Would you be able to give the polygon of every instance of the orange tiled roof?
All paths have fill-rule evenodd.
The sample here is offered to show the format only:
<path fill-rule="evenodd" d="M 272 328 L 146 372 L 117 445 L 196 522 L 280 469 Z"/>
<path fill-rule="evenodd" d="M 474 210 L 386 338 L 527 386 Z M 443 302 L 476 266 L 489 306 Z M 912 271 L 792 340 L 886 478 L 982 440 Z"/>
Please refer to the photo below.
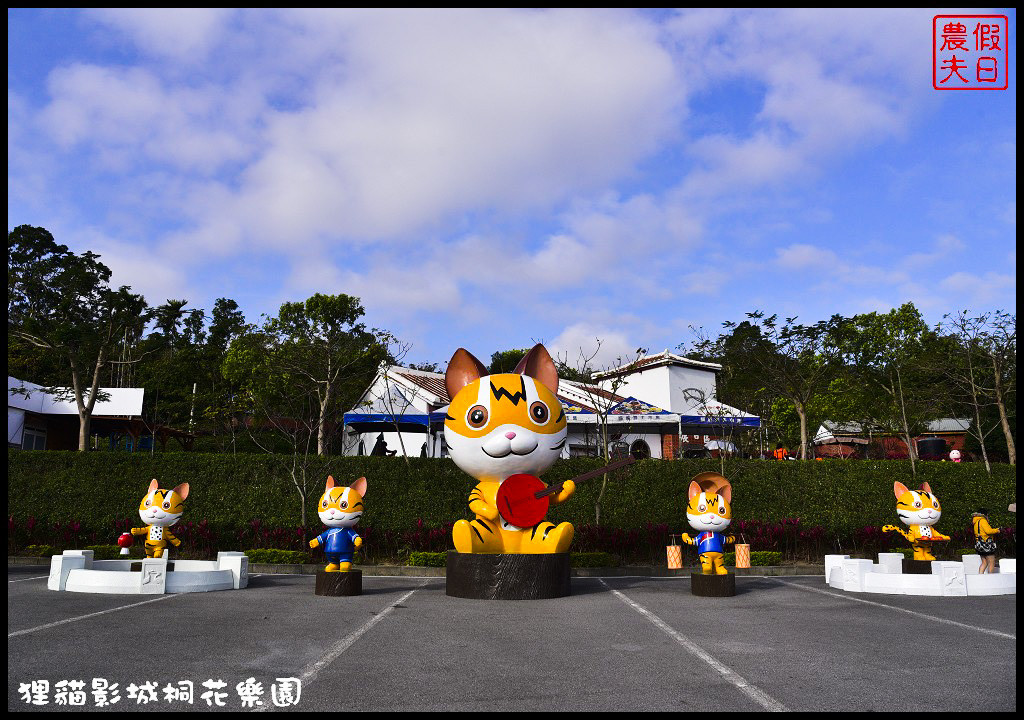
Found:
<path fill-rule="evenodd" d="M 436 373 L 429 373 L 422 371 L 411 371 L 405 368 L 395 368 L 393 372 L 421 388 L 439 397 L 444 405 L 450 402 L 444 380 L 444 376 Z"/>

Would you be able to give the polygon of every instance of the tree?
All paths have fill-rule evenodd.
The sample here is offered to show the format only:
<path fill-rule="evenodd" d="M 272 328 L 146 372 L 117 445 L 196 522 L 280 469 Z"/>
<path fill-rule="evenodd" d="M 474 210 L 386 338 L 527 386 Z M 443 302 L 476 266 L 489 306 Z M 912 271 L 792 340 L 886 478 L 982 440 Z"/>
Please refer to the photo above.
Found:
<path fill-rule="evenodd" d="M 319 485 L 323 478 L 310 478 L 308 469 L 316 452 L 316 422 L 320 404 L 309 386 L 292 382 L 293 378 L 276 363 L 276 359 L 267 352 L 275 340 L 255 327 L 234 340 L 225 355 L 222 374 L 238 388 L 228 409 L 242 416 L 244 425 L 252 442 L 283 468 L 288 474 L 299 497 L 302 526 L 307 524 L 306 500 L 311 490 Z"/>
<path fill-rule="evenodd" d="M 1009 464 L 1015 465 L 1015 444 L 1011 422 L 1015 416 L 1016 340 L 1016 324 L 1015 315 L 998 310 L 993 312 L 984 313 L 970 322 L 977 326 L 976 341 L 977 351 L 984 359 L 990 377 L 989 394 L 999 416 L 999 424 L 1004 434 Z M 959 315 L 953 324 L 953 328 L 964 328 L 968 323 L 967 319 Z"/>
<path fill-rule="evenodd" d="M 491 361 L 488 367 L 488 374 L 513 373 L 519 362 L 527 353 L 530 349 L 508 349 L 510 350 L 496 351 L 491 355 Z"/>
<path fill-rule="evenodd" d="M 838 316 L 810 325 L 796 324 L 797 317 L 786 318 L 780 325 L 777 314 L 765 317 L 762 311 L 745 314 L 748 320 L 738 323 L 729 321 L 722 324 L 731 332 L 713 340 L 708 340 L 698 344 L 704 354 L 723 358 L 728 352 L 741 355 L 756 371 L 760 380 L 772 395 L 782 396 L 792 405 L 799 419 L 801 459 L 807 459 L 809 453 L 808 412 L 813 401 L 835 378 L 839 364 L 839 355 L 833 343 L 831 329 L 843 320 Z"/>
<path fill-rule="evenodd" d="M 266 318 L 260 327 L 251 326 L 233 341 L 224 358 L 223 375 L 236 389 L 233 410 L 243 413 L 248 419 L 246 425 L 253 442 L 286 466 L 302 503 L 302 520 L 305 525 L 305 501 L 311 486 L 307 471 L 312 455 L 325 455 L 338 416 L 354 404 L 377 369 L 387 358 L 386 350 L 379 341 L 380 331 L 368 331 L 359 320 L 364 312 L 357 298 L 344 295 L 331 296 L 316 294 L 305 301 L 283 303 L 277 317 Z M 288 452 L 279 453 L 282 443 Z"/>
<path fill-rule="evenodd" d="M 43 228 L 21 225 L 9 233 L 8 327 L 10 336 L 60 357 L 65 371 L 70 375 L 71 385 L 63 390 L 53 385 L 43 390 L 75 401 L 79 417 L 79 451 L 87 450 L 92 415 L 97 401 L 103 399 L 100 389 L 101 370 L 111 361 L 110 354 L 116 343 L 127 333 L 138 333 L 147 316 L 147 304 L 142 296 L 131 293 L 129 287 L 123 286 L 114 291 L 108 284 L 112 272 L 99 261 L 99 256 L 88 251 L 79 256 L 56 242 L 51 234 Z"/>
<path fill-rule="evenodd" d="M 386 415 L 390 416 L 397 435 L 403 459 L 407 467 L 410 467 L 409 455 L 402 432 L 401 418 L 414 403 L 408 394 L 408 390 L 403 388 L 398 380 L 392 376 L 390 370 L 392 366 L 400 364 L 411 348 L 411 344 L 403 343 L 389 333 L 379 332 L 378 341 L 385 350 L 386 361 L 381 364 L 379 375 L 383 387 L 378 390 L 376 383 L 370 388 L 369 399 L 364 402 L 367 406 L 381 408 Z"/>
<path fill-rule="evenodd" d="M 317 454 L 323 455 L 327 453 L 328 425 L 340 408 L 341 413 L 355 401 L 354 392 L 362 389 L 387 355 L 374 332 L 369 331 L 359 320 L 365 313 L 358 299 L 344 294 L 330 296 L 317 293 L 304 302 L 285 303 L 281 306 L 278 317 L 269 319 L 264 329 L 264 335 L 269 341 L 268 351 L 279 371 L 288 375 L 292 382 L 313 393 L 317 400 Z"/>
<path fill-rule="evenodd" d="M 571 363 L 567 357 L 560 357 L 556 362 L 560 380 L 569 379 L 576 383 L 575 389 L 587 398 L 587 402 L 595 417 L 599 456 L 603 456 L 606 463 L 611 463 L 610 433 L 609 422 L 611 409 L 617 404 L 614 399 L 618 391 L 625 382 L 626 374 L 618 371 L 625 370 L 646 355 L 646 349 L 639 347 L 631 358 L 617 357 L 613 363 L 600 370 L 594 371 L 593 366 L 602 344 L 602 339 L 596 338 L 594 351 L 589 355 L 580 347 L 575 363 Z M 600 524 L 603 497 L 606 491 L 610 475 L 606 472 L 601 478 L 601 485 L 594 502 L 595 516 L 595 524 Z M 597 378 L 602 375 L 606 376 L 599 387 Z M 563 367 L 570 378 L 562 377 Z"/>
<path fill-rule="evenodd" d="M 943 335 L 947 352 L 942 358 L 942 369 L 953 390 L 969 407 L 973 420 L 968 431 L 978 442 L 987 471 L 992 473 L 985 439 L 999 426 L 1003 429 L 1010 461 L 1015 464 L 1015 450 L 1007 405 L 1015 390 L 1015 317 L 1002 312 L 986 313 L 972 318 L 966 310 L 953 315 L 945 315 L 947 333 Z M 998 407 L 998 421 L 985 423 L 986 410 L 992 406 Z"/>
<path fill-rule="evenodd" d="M 715 376 L 715 396 L 719 401 L 735 407 L 753 410 L 759 415 L 761 427 L 758 432 L 758 454 L 763 453 L 770 434 L 775 442 L 782 442 L 791 446 L 799 442 L 799 421 L 794 411 L 780 406 L 778 401 L 788 403 L 768 386 L 753 354 L 770 351 L 759 327 L 748 322 L 743 322 L 733 327 L 732 332 L 715 339 L 710 338 L 703 328 L 689 327 L 695 338 L 691 343 L 681 343 L 676 347 L 686 356 L 701 361 L 718 363 L 722 368 Z M 783 415 L 794 419 L 792 423 L 783 420 Z"/>
<path fill-rule="evenodd" d="M 927 422 L 934 418 L 939 403 L 933 384 L 925 377 L 929 352 L 934 346 L 934 336 L 913 304 L 908 303 L 885 314 L 875 312 L 859 315 L 832 327 L 833 341 L 843 353 L 850 373 L 863 392 L 858 393 L 865 418 L 884 429 L 897 432 L 906 446 L 913 474 L 916 474 L 917 453 L 913 437 L 925 429 Z"/>

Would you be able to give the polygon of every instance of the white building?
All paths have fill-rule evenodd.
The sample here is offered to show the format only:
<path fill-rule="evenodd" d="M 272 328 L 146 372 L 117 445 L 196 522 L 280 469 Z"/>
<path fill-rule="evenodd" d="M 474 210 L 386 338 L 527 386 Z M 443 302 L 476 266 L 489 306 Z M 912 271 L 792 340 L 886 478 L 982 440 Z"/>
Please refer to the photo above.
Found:
<path fill-rule="evenodd" d="M 41 386 L 8 376 L 8 446 L 29 449 L 78 450 L 79 416 L 75 401 L 58 399 L 65 393 L 54 394 L 43 392 Z M 105 388 L 101 390 L 109 396 L 107 400 L 98 400 L 95 405 L 92 420 L 93 433 L 107 425 L 122 425 L 140 417 L 142 412 L 144 388 Z"/>
<path fill-rule="evenodd" d="M 722 366 L 683 358 L 668 351 L 641 359 L 631 365 L 597 375 L 600 385 L 596 386 L 562 380 L 557 393 L 567 417 L 568 437 L 562 457 L 602 455 L 602 424 L 606 422 L 608 439 L 613 454 L 630 453 L 638 457 L 677 457 L 685 453 L 700 453 L 736 439 L 737 433 L 760 426 L 759 418 L 715 400 L 715 375 Z M 392 366 L 382 368 L 354 408 L 344 416 L 343 451 L 346 455 L 372 454 L 382 439 L 388 452 L 441 457 L 448 455 L 443 436 L 443 420 L 449 402 L 443 374 Z"/>

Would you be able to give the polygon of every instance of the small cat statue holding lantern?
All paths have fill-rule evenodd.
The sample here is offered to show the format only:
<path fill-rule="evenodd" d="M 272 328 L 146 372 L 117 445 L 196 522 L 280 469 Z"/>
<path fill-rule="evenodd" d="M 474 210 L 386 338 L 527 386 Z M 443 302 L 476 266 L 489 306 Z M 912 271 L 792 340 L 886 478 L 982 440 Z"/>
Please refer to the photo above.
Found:
<path fill-rule="evenodd" d="M 326 488 L 318 507 L 318 513 L 321 520 L 328 529 L 309 542 L 310 549 L 324 545 L 328 563 L 325 572 L 346 572 L 351 569 L 354 551 L 362 545 L 363 541 L 353 528 L 359 521 L 363 513 L 363 505 L 362 501 L 367 489 L 366 477 L 361 477 L 347 487 L 336 486 L 333 477 L 329 476 L 326 483 Z"/>
<path fill-rule="evenodd" d="M 726 544 L 735 543 L 735 536 L 723 534 L 731 522 L 731 485 L 724 477 L 714 473 L 701 473 L 692 480 L 688 489 L 688 502 L 686 513 L 689 526 L 700 532 L 694 537 L 684 533 L 681 537 L 684 543 L 696 546 L 703 574 L 728 575 L 723 561 Z"/>

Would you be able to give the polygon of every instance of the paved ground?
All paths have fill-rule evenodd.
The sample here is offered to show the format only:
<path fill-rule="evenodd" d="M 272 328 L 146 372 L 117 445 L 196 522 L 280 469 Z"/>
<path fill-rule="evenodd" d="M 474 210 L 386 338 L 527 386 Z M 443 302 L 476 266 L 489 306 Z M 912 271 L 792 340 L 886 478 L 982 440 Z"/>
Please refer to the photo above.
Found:
<path fill-rule="evenodd" d="M 696 710 L 1015 710 L 1016 596 L 984 598 L 925 598 L 842 594 L 826 587 L 822 577 L 738 578 L 736 598 L 700 598 L 690 595 L 688 578 L 573 578 L 573 597 L 535 602 L 484 602 L 446 597 L 443 578 L 364 577 L 362 597 L 324 598 L 313 595 L 313 576 L 253 575 L 248 590 L 145 598 L 49 592 L 40 567 L 10 567 L 9 572 L 8 709 L 36 709 L 24 700 L 22 686 L 48 680 L 47 709 L 96 709 L 93 681 L 117 682 L 120 699 L 113 709 L 209 709 L 202 693 L 221 692 L 227 711 L 244 708 L 236 686 L 250 678 L 263 686 L 263 709 L 352 710 Z M 274 691 L 287 689 L 277 678 L 301 679 L 299 704 L 275 707 Z M 193 703 L 165 699 L 165 687 L 193 682 Z M 152 682 L 158 699 L 140 706 L 128 690 Z M 59 681 L 84 680 L 84 693 L 68 695 Z M 201 686 L 209 680 L 227 683 L 221 690 Z M 58 696 L 85 706 L 56 705 Z"/>

